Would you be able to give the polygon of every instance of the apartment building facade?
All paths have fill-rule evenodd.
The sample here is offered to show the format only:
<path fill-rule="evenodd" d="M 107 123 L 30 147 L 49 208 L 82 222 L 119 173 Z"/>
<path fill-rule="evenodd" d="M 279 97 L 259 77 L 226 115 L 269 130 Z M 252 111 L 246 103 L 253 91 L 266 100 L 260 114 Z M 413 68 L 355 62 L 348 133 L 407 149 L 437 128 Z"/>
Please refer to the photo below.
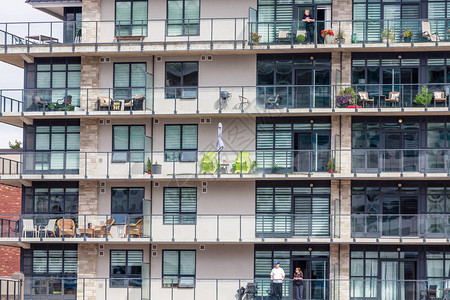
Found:
<path fill-rule="evenodd" d="M 278 260 L 288 276 L 283 285 L 283 300 L 296 297 L 291 281 L 295 267 L 301 267 L 304 274 L 304 299 L 413 299 L 444 298 L 450 287 L 449 220 L 450 204 L 449 165 L 450 121 L 448 99 L 450 84 L 449 32 L 446 1 L 252 0 L 239 1 L 191 0 L 94 0 L 48 1 L 27 0 L 30 5 L 62 20 L 49 22 L 19 22 L 0 24 L 0 60 L 24 68 L 24 89 L 0 90 L 0 121 L 24 128 L 24 151 L 21 155 L 2 153 L 0 182 L 22 188 L 21 216 L 8 216 L 18 230 L 1 231 L 0 244 L 21 247 L 21 271 L 25 276 L 25 299 L 253 299 L 271 299 L 270 270 Z M 306 22 L 308 9 L 314 21 Z M 239 296 L 240 287 L 248 288 Z"/>

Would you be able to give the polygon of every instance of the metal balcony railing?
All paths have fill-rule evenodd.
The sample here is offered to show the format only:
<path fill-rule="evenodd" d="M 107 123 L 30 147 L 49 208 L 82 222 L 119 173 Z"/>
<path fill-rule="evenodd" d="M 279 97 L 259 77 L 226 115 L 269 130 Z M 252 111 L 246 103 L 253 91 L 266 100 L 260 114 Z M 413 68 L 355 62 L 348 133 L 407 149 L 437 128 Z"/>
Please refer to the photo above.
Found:
<path fill-rule="evenodd" d="M 362 111 L 375 111 L 382 112 L 394 110 L 405 111 L 449 111 L 450 83 L 434 83 L 432 84 L 363 84 L 341 85 L 283 85 L 261 86 L 173 87 L 137 88 L 59 89 L 0 89 L 0 116 L 12 116 L 16 113 L 27 115 L 44 115 L 55 116 L 62 115 L 147 114 L 156 115 L 179 114 L 193 115 L 204 114 L 239 114 L 248 113 L 263 114 L 284 113 L 335 112 L 340 113 Z"/>
<path fill-rule="evenodd" d="M 0 299 L 9 300 L 22 300 L 23 298 L 22 289 L 23 283 L 22 281 L 4 277 L 0 277 Z"/>
<path fill-rule="evenodd" d="M 0 159 L 5 157 L 6 166 L 13 165 L 15 168 L 3 167 L 0 179 L 26 179 L 30 180 L 47 179 L 142 179 L 157 178 L 161 179 L 184 178 L 250 178 L 281 177 L 334 177 L 357 177 L 390 176 L 435 176 L 440 177 L 450 175 L 450 150 L 442 148 L 432 149 L 371 149 L 333 150 L 281 150 L 222 151 L 173 150 L 148 152 L 140 151 L 92 152 L 64 151 L 42 151 L 18 153 L 0 153 Z M 153 165 L 149 171 L 147 165 L 149 161 Z"/>
<path fill-rule="evenodd" d="M 94 51 L 103 51 L 112 46 L 118 51 L 144 51 L 148 50 L 159 51 L 186 51 L 259 49 L 299 48 L 309 49 L 313 48 L 362 47 L 369 45 L 380 47 L 424 47 L 444 45 L 449 41 L 449 19 L 405 19 L 383 20 L 372 19 L 368 20 L 337 20 L 315 21 L 307 31 L 305 22 L 289 21 L 257 22 L 248 18 L 201 18 L 186 20 L 165 19 L 151 20 L 60 21 L 52 22 L 20 22 L 0 23 L 0 44 L 7 52 L 9 47 L 23 47 L 22 52 L 32 52 L 41 47 L 51 47 L 67 46 L 63 52 L 76 52 L 78 45 L 87 45 L 95 47 Z M 170 27 L 183 25 L 183 32 L 174 32 Z M 402 37 L 405 30 L 411 31 L 411 36 Z M 323 30 L 330 31 L 334 34 L 324 35 Z M 126 48 L 129 44 L 142 47 Z"/>
<path fill-rule="evenodd" d="M 104 214 L 63 214 L 59 213 L 49 214 L 2 215 L 0 237 L 8 241 L 49 242 L 72 240 L 80 242 L 105 241 L 176 242 L 221 242 L 225 243 L 256 242 L 264 242 L 265 238 L 285 240 L 304 240 L 317 239 L 325 242 L 339 235 L 340 229 L 340 223 L 336 216 L 318 213 L 310 214 L 292 214 L 288 213 L 266 214 L 198 214 L 191 213 L 139 214 L 135 213 L 129 214 L 122 213 Z M 61 209 L 54 206 L 52 209 Z"/>

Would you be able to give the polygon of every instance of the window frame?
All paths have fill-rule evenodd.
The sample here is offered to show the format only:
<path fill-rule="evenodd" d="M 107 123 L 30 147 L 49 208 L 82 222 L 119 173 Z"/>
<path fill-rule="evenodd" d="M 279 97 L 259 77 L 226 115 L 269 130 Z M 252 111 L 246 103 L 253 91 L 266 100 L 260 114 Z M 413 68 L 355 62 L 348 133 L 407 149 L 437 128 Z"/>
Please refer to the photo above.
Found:
<path fill-rule="evenodd" d="M 114 23 L 115 21 L 114 31 L 115 37 L 135 36 L 136 37 L 147 37 L 148 35 L 148 21 L 149 5 L 149 1 L 147 0 L 115 0 L 114 3 Z M 126 25 L 120 25 L 120 21 L 116 21 L 117 15 L 117 3 L 119 2 L 130 2 L 131 5 L 130 10 L 131 8 L 130 15 L 131 15 L 130 24 Z M 133 18 L 133 8 L 134 2 L 146 2 L 147 4 L 147 12 L 146 14 L 147 16 L 145 20 L 135 20 L 139 23 L 135 25 L 133 23 L 133 21 L 135 21 Z M 121 35 L 119 30 L 117 28 L 121 26 L 129 26 L 129 34 L 127 35 Z M 141 34 L 137 35 L 133 35 L 133 26 L 138 26 L 142 26 L 142 28 L 146 28 L 141 30 Z"/>
<path fill-rule="evenodd" d="M 165 61 L 165 99 L 195 99 L 198 97 L 199 75 L 199 61 Z M 197 70 L 197 85 L 184 85 L 184 65 L 188 63 L 192 63 L 196 64 Z M 180 78 L 181 84 L 179 85 L 174 85 L 168 86 L 168 64 L 181 64 L 181 74 Z M 183 95 L 184 91 L 189 91 L 194 94 Z"/>
<path fill-rule="evenodd" d="M 143 216 L 143 202 L 145 198 L 145 187 L 111 187 L 111 214 L 116 220 L 117 221 L 118 216 L 125 216 L 126 220 L 125 221 L 126 225 L 137 219 L 141 216 Z M 126 200 L 127 204 L 126 211 L 119 212 L 114 210 L 113 209 L 113 201 L 114 189 L 123 189 L 127 190 L 127 198 Z M 138 189 L 143 191 L 144 198 L 142 200 L 142 205 L 140 211 L 130 212 L 130 190 L 133 189 Z M 115 223 L 120 225 L 120 222 Z"/>
<path fill-rule="evenodd" d="M 164 161 L 167 162 L 193 162 L 197 161 L 198 143 L 198 124 L 165 124 L 164 131 Z M 197 137 L 195 149 L 183 149 L 183 127 L 185 126 L 195 126 L 196 128 L 196 137 Z M 167 142 L 166 138 L 167 128 L 170 127 L 174 127 L 179 125 L 180 129 L 180 148 L 178 149 L 167 149 Z M 182 153 L 184 153 L 185 152 L 191 152 L 195 153 L 195 155 L 196 159 L 192 160 L 188 159 L 183 159 Z M 177 154 L 178 152 L 178 159 L 174 158 L 172 159 L 168 158 L 168 153 Z"/>
<path fill-rule="evenodd" d="M 196 284 L 196 275 L 197 267 L 196 269 L 197 257 L 197 251 L 194 249 L 185 249 L 181 250 L 173 249 L 166 249 L 162 251 L 162 287 L 165 288 L 171 288 L 175 287 L 180 288 L 179 286 L 179 282 L 182 276 L 183 277 L 187 277 L 192 278 L 193 282 L 193 286 L 188 287 L 191 288 L 195 288 Z M 180 274 L 181 266 L 180 261 L 181 263 L 181 252 L 194 252 L 194 275 L 184 275 Z M 164 269 L 164 261 L 165 253 L 167 252 L 177 252 L 178 254 L 178 262 L 177 264 L 178 274 L 165 274 Z M 169 276 L 173 277 L 177 276 L 177 283 L 172 283 L 165 286 L 164 279 L 165 281 L 165 276 Z M 184 288 L 186 287 L 181 287 Z"/>
<path fill-rule="evenodd" d="M 198 191 L 197 187 L 164 187 L 163 192 L 163 225 L 196 225 L 197 221 L 197 213 Z M 190 189 L 195 190 L 196 199 L 195 204 L 195 212 L 186 213 L 182 211 L 182 189 Z M 170 212 L 166 212 L 166 189 L 178 189 L 179 191 L 178 208 L 178 212 L 174 213 Z M 185 221 L 183 216 L 194 216 L 194 222 Z M 169 220 L 165 220 L 167 216 Z M 169 218 L 172 217 L 172 220 Z M 175 217 L 179 217 L 176 219 Z"/>
<path fill-rule="evenodd" d="M 197 19 L 187 19 L 188 20 L 198 20 L 198 22 L 194 23 L 190 21 L 188 21 L 186 25 L 186 1 L 187 0 L 167 0 L 166 3 L 166 18 L 167 22 L 166 29 L 166 36 L 168 37 L 185 36 L 200 36 L 200 31 L 201 9 L 201 0 L 197 0 L 198 2 L 198 6 L 199 10 L 198 12 L 199 18 Z M 169 20 L 169 2 L 172 1 L 182 1 L 182 18 L 181 20 L 177 19 L 171 19 L 177 21 L 177 20 L 181 23 L 175 24 L 169 24 L 171 20 L 170 18 Z M 182 27 L 182 32 L 181 34 L 173 35 L 169 35 L 169 26 L 171 25 L 181 25 Z M 186 32 L 186 28 L 187 26 L 189 32 L 189 26 L 194 26 L 198 26 L 197 33 L 194 33 Z"/>
<path fill-rule="evenodd" d="M 142 275 L 144 260 L 144 250 L 132 250 L 114 249 L 110 249 L 109 265 L 110 287 L 112 288 L 135 287 L 142 287 Z M 129 274 L 128 272 L 128 268 L 129 252 L 140 252 L 142 257 L 141 268 L 141 274 L 137 275 Z M 112 271 L 112 261 L 111 257 L 113 252 L 125 252 L 125 274 L 114 274 L 110 271 Z M 134 280 L 132 279 L 137 279 L 134 285 L 129 284 Z M 120 280 L 118 285 L 114 279 Z M 128 279 L 128 284 L 125 284 L 125 279 Z"/>
<path fill-rule="evenodd" d="M 146 125 L 137 124 L 133 125 L 113 125 L 112 132 L 112 158 L 111 156 L 112 163 L 120 163 L 133 162 L 142 163 L 144 162 L 145 146 L 145 141 L 146 137 L 145 133 L 146 129 Z M 136 149 L 130 150 L 131 141 L 130 139 L 131 135 L 131 127 L 143 127 L 144 131 L 144 147 L 141 149 Z M 128 127 L 128 143 L 127 150 L 120 149 L 116 149 L 114 134 L 115 133 L 114 129 L 118 127 Z M 142 157 L 132 159 L 132 154 L 138 155 L 142 152 Z M 125 160 L 121 154 L 126 153 L 126 157 Z"/>
<path fill-rule="evenodd" d="M 114 98 L 116 99 L 121 97 L 116 97 L 116 91 L 119 90 L 127 90 L 128 92 L 127 99 L 124 100 L 127 100 L 132 99 L 135 95 L 132 94 L 132 90 L 135 89 L 144 89 L 144 91 L 146 91 L 147 85 L 146 87 L 147 81 L 147 63 L 145 62 L 115 62 L 113 65 L 113 90 Z M 128 82 L 127 87 L 116 87 L 116 66 L 118 65 L 127 65 L 129 66 L 128 77 Z M 144 70 L 145 82 L 144 86 L 132 86 L 132 65 L 138 65 L 140 64 L 144 65 Z M 144 94 L 145 97 L 145 92 Z"/>

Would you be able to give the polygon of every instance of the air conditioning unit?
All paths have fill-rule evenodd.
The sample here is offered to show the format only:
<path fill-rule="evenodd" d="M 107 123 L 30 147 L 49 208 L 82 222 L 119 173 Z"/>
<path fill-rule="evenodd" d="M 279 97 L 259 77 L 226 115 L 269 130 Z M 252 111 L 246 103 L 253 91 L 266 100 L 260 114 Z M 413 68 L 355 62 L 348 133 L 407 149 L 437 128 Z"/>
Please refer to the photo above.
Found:
<path fill-rule="evenodd" d="M 100 57 L 99 61 L 101 62 L 99 63 L 111 63 L 111 58 L 109 57 Z"/>
<path fill-rule="evenodd" d="M 202 193 L 205 194 L 207 193 L 207 188 L 202 188 Z"/>
<path fill-rule="evenodd" d="M 106 194 L 106 188 L 100 188 L 100 189 L 99 193 L 102 194 Z"/>
<path fill-rule="evenodd" d="M 156 62 L 162 62 L 163 60 L 162 56 L 156 56 Z"/>
<path fill-rule="evenodd" d="M 203 251 L 206 250 L 206 245 L 201 245 L 200 244 L 199 249 Z"/>
<path fill-rule="evenodd" d="M 160 187 L 160 183 L 158 182 L 154 182 L 154 186 L 155 188 L 159 188 Z"/>

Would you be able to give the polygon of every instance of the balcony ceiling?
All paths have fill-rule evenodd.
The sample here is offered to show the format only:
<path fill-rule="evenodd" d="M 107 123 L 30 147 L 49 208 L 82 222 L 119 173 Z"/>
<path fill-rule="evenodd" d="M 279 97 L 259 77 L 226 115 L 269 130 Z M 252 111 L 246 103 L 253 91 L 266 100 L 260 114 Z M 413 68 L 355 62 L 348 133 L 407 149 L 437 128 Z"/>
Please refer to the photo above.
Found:
<path fill-rule="evenodd" d="M 30 4 L 35 8 L 44 12 L 50 15 L 59 19 L 63 20 L 64 16 L 64 7 L 79 7 L 83 4 L 81 4 L 82 0 L 25 0 L 27 1 L 25 2 Z"/>

